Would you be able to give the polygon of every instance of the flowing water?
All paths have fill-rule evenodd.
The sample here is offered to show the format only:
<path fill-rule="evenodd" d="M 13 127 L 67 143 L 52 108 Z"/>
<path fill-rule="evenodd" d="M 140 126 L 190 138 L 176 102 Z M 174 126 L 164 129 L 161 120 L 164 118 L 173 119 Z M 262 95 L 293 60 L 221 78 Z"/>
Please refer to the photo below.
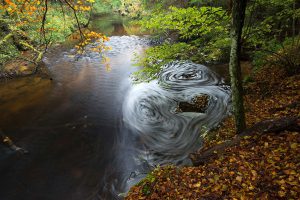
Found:
<path fill-rule="evenodd" d="M 79 58 L 72 56 L 73 50 L 67 46 L 54 48 L 49 52 L 44 60 L 51 73 L 53 80 L 36 76 L 6 81 L 0 85 L 0 126 L 18 145 L 29 151 L 29 154 L 21 156 L 0 145 L 0 200 L 31 200 L 36 199 L 51 200 L 70 199 L 74 200 L 93 199 L 120 199 L 119 193 L 126 191 L 130 186 L 138 181 L 153 166 L 166 163 L 189 164 L 188 154 L 201 146 L 202 140 L 201 135 L 211 128 L 215 127 L 228 113 L 230 108 L 230 90 L 224 86 L 217 74 L 205 67 L 188 62 L 173 62 L 166 66 L 159 76 L 159 80 L 155 80 L 151 82 L 133 85 L 129 76 L 138 68 L 133 66 L 134 53 L 141 53 L 149 44 L 147 37 L 129 36 L 112 36 L 107 44 L 113 48 L 107 55 L 110 59 L 111 71 L 107 71 L 99 54 L 91 52 Z M 205 113 L 177 113 L 176 108 L 179 101 L 191 102 L 194 97 L 203 94 L 209 95 L 209 103 Z M 122 24 L 112 21 L 116 35 L 126 34 L 126 30 Z"/>
<path fill-rule="evenodd" d="M 123 107 L 124 120 L 133 131 L 134 135 L 139 139 L 144 147 L 140 153 L 144 159 L 152 165 L 173 163 L 176 164 L 189 164 L 188 154 L 194 151 L 201 146 L 202 141 L 202 137 L 208 130 L 217 126 L 220 122 L 230 111 L 230 92 L 229 88 L 223 85 L 223 83 L 214 72 L 202 65 L 198 65 L 190 62 L 172 62 L 165 66 L 165 67 L 159 75 L 159 79 L 149 83 L 145 83 L 132 87 L 128 94 Z M 209 96 L 209 101 L 205 112 L 201 113 L 184 112 L 180 113 L 176 112 L 179 102 L 187 102 L 192 103 L 195 96 L 205 95 Z"/>

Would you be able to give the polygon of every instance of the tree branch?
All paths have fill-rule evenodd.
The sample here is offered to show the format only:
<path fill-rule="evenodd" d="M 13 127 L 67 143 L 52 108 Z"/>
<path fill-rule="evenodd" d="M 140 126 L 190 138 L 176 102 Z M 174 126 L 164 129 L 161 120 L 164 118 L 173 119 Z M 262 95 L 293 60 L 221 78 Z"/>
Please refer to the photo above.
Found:
<path fill-rule="evenodd" d="M 5 36 L 0 42 L 0 46 L 6 42 L 15 35 L 11 32 Z"/>

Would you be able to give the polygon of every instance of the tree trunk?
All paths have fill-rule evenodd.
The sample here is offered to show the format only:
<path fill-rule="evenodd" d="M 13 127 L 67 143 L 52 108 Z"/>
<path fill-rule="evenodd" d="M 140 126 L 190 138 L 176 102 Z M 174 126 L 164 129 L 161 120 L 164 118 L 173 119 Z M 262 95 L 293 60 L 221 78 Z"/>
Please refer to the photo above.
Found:
<path fill-rule="evenodd" d="M 246 127 L 243 100 L 243 92 L 241 76 L 240 56 L 241 48 L 241 41 L 242 29 L 244 24 L 245 12 L 247 0 L 232 0 L 232 16 L 231 39 L 231 46 L 230 61 L 229 66 L 231 82 L 232 92 L 232 97 L 236 128 L 238 133 L 242 132 Z"/>
<path fill-rule="evenodd" d="M 293 47 L 295 44 L 296 29 L 296 0 L 294 0 L 293 5 L 293 11 L 292 26 L 292 37 Z"/>

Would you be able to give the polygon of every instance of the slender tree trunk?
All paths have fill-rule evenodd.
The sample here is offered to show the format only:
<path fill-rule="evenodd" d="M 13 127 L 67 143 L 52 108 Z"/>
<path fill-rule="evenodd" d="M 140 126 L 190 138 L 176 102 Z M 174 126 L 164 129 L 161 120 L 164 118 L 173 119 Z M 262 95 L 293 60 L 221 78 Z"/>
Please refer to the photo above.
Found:
<path fill-rule="evenodd" d="M 295 44 L 296 27 L 295 29 L 296 26 L 296 18 L 295 20 L 296 16 L 295 18 L 296 12 L 295 14 L 296 10 L 296 0 L 294 0 L 293 5 L 293 11 L 292 26 L 292 37 L 293 47 Z"/>
<path fill-rule="evenodd" d="M 229 67 L 231 80 L 232 94 L 233 105 L 236 128 L 238 133 L 242 132 L 246 128 L 245 117 L 244 107 L 243 100 L 243 90 L 241 76 L 240 56 L 241 50 L 241 41 L 242 29 L 244 24 L 245 12 L 247 0 L 232 0 L 232 16 L 231 39 L 231 45 L 230 62 Z"/>

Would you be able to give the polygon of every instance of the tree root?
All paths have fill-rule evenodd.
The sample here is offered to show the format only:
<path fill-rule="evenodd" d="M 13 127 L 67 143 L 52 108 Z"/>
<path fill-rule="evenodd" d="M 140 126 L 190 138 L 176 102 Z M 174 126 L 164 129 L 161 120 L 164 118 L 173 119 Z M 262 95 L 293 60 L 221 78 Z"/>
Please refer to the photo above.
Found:
<path fill-rule="evenodd" d="M 300 131 L 300 118 L 298 117 L 286 117 L 284 118 L 277 119 L 271 120 L 267 120 L 257 123 L 251 127 L 252 128 L 247 129 L 240 134 L 236 136 L 233 140 L 227 141 L 223 143 L 210 148 L 210 149 L 204 151 L 199 154 L 197 153 L 190 154 L 190 157 L 192 161 L 194 166 L 197 166 L 202 165 L 212 160 L 225 153 L 225 149 L 234 146 L 238 145 L 243 137 L 252 135 L 252 134 L 256 133 L 260 135 L 271 133 L 275 133 L 277 134 L 283 131 Z"/>

